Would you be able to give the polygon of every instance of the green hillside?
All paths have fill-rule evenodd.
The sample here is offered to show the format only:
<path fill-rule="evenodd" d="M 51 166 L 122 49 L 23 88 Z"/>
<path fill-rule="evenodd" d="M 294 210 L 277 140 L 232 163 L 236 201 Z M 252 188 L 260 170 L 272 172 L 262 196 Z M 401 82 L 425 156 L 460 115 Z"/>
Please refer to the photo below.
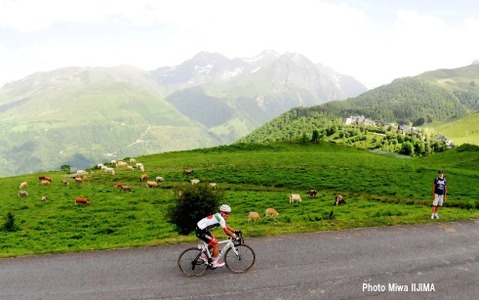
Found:
<path fill-rule="evenodd" d="M 312 107 L 311 110 L 342 118 L 352 115 L 363 115 L 371 119 L 379 119 L 400 124 L 411 124 L 419 126 L 425 123 L 444 123 L 453 121 L 463 117 L 472 112 L 479 110 L 479 65 L 471 65 L 466 67 L 448 70 L 440 70 L 427 72 L 417 76 L 397 79 L 391 83 L 371 90 L 357 97 L 342 101 L 334 101 L 318 106 Z"/>
<path fill-rule="evenodd" d="M 20 94 L 27 97 L 16 101 L 4 103 L 0 108 L 2 139 L 0 146 L 0 176 L 5 176 L 47 170 L 59 170 L 62 165 L 69 165 L 82 168 L 97 161 L 121 157 L 218 145 L 218 140 L 199 124 L 178 111 L 175 107 L 160 96 L 156 84 L 147 73 L 134 68 L 120 67 L 110 69 L 68 68 L 45 74 L 41 73 L 27 78 L 24 82 L 17 82 L 2 90 L 0 100 L 15 99 L 17 93 L 27 90 L 32 92 Z"/>
<path fill-rule="evenodd" d="M 143 173 L 136 169 L 116 168 L 114 176 L 93 166 L 83 178 L 84 182 L 80 184 L 74 182 L 71 174 L 55 171 L 0 178 L 0 210 L 4 223 L 0 223 L 0 257 L 165 244 L 197 240 L 194 235 L 181 236 L 167 219 L 166 210 L 175 204 L 177 192 L 191 185 L 190 179 L 197 178 L 204 184 L 216 182 L 224 202 L 233 207 L 233 213 L 229 220 L 234 228 L 242 229 L 247 237 L 375 226 L 430 222 L 432 183 L 438 169 L 445 169 L 449 190 L 446 206 L 440 210 L 441 219 L 433 222 L 479 218 L 477 195 L 479 191 L 479 178 L 476 168 L 479 161 L 479 148 L 467 145 L 425 157 L 409 157 L 376 154 L 369 151 L 327 143 L 312 144 L 276 143 L 272 144 L 241 144 L 136 157 L 136 161 L 144 164 L 146 172 L 150 177 L 161 176 L 166 180 L 157 188 L 147 188 L 140 178 Z M 347 205 L 337 207 L 332 205 L 334 196 L 338 192 L 345 194 Z M 274 207 L 281 214 L 275 218 L 264 218 L 264 209 Z M 300 193 L 303 199 L 301 203 L 289 204 L 288 197 L 290 193 Z M 247 216 L 249 211 L 258 211 L 262 217 L 259 221 L 248 223 Z M 90 206 L 74 205 L 75 197 L 87 197 L 91 202 Z M 20 182 L 28 182 L 27 197 L 18 197 Z M 132 187 L 132 192 L 124 192 L 114 187 L 117 181 Z M 51 185 L 42 185 L 38 178 L 40 174 L 53 178 Z M 305 192 L 312 188 L 319 190 L 317 197 L 310 199 Z M 185 167 L 194 169 L 193 175 L 182 175 Z M 49 200 L 41 201 L 42 196 L 47 196 Z M 69 182 L 66 186 L 62 180 Z"/>
<path fill-rule="evenodd" d="M 479 145 L 479 111 L 470 114 L 462 118 L 452 122 L 439 125 L 427 129 L 441 134 L 442 134 L 453 140 L 456 145 L 461 145 L 466 143 L 470 144 Z"/>
<path fill-rule="evenodd" d="M 410 155 L 427 155 L 434 151 L 444 149 L 435 138 L 438 134 L 444 135 L 456 145 L 467 143 L 479 145 L 477 126 L 477 111 L 479 111 L 479 65 L 472 65 L 450 70 L 438 70 L 424 73 L 417 76 L 397 79 L 391 83 L 366 92 L 357 97 L 341 101 L 332 101 L 318 106 L 294 108 L 255 130 L 238 141 L 243 142 L 269 142 L 289 140 L 311 140 L 315 131 L 319 140 L 332 141 L 362 148 L 375 149 Z M 380 124 L 391 124 L 390 128 L 378 126 L 373 127 L 360 124 L 360 126 L 346 126 L 344 120 L 351 116 L 363 116 Z M 417 128 L 421 131 L 420 135 L 412 133 L 403 138 L 404 133 L 396 129 L 402 124 Z"/>

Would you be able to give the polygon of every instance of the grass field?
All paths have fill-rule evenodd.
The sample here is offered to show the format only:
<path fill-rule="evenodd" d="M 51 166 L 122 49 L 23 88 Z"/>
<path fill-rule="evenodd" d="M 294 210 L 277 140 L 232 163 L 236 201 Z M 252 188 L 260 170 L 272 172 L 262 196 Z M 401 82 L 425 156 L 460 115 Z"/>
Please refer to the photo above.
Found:
<path fill-rule="evenodd" d="M 368 151 L 332 144 L 305 145 L 280 143 L 268 145 L 234 145 L 137 157 L 137 161 L 143 163 L 150 179 L 160 175 L 166 180 L 157 188 L 148 188 L 139 179 L 142 173 L 137 170 L 116 169 L 115 177 L 96 168 L 89 169 L 82 184 L 75 184 L 70 175 L 60 171 L 41 173 L 54 179 L 50 186 L 41 186 L 37 174 L 0 178 L 0 211 L 5 223 L 8 212 L 14 216 L 15 231 L 0 230 L 0 257 L 166 244 L 197 240 L 193 234 L 181 236 L 165 217 L 166 210 L 177 201 L 175 191 L 190 183 L 190 179 L 197 178 L 204 184 L 215 181 L 224 194 L 223 202 L 234 208 L 229 221 L 234 228 L 242 229 L 246 236 L 259 236 L 389 225 L 474 219 L 479 218 L 479 175 L 477 171 L 479 152 L 475 146 L 467 146 L 422 158 L 372 153 Z M 444 169 L 449 191 L 446 206 L 440 210 L 441 220 L 430 220 L 432 196 L 432 183 L 438 169 Z M 346 196 L 347 205 L 333 206 L 334 195 L 339 192 Z M 248 211 L 258 211 L 262 217 L 258 222 L 247 223 Z M 28 197 L 18 197 L 19 183 L 28 181 Z M 275 218 L 264 217 L 264 209 L 274 207 L 281 214 Z M 289 193 L 300 193 L 303 199 L 301 203 L 289 204 Z M 75 197 L 88 197 L 92 203 L 88 206 L 74 205 Z M 123 192 L 114 187 L 115 182 L 126 183 L 134 189 L 130 192 Z M 312 199 L 304 192 L 311 188 L 318 189 L 318 195 Z M 183 176 L 183 169 L 194 169 L 193 175 Z M 69 185 L 62 184 L 60 180 L 69 180 Z M 49 200 L 41 201 L 41 196 L 47 196 Z"/>
<path fill-rule="evenodd" d="M 479 145 L 479 112 L 473 112 L 465 117 L 455 121 L 435 126 L 432 130 L 436 133 L 439 133 L 446 136 L 452 140 L 455 145 L 461 145 L 466 143 L 470 144 Z"/>

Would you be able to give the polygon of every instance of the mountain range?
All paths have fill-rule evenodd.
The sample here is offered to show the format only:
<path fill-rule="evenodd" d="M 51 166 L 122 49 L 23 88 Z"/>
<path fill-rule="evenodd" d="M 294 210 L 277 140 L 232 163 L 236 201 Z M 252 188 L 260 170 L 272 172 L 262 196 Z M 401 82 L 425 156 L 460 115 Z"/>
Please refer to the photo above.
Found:
<path fill-rule="evenodd" d="M 241 58 L 229 59 L 220 54 L 201 52 L 180 65 L 147 71 L 132 66 L 100 67 L 68 67 L 46 72 L 39 72 L 16 81 L 5 84 L 0 90 L 0 126 L 2 134 L 0 146 L 0 176 L 9 176 L 45 170 L 56 170 L 65 165 L 79 169 L 89 167 L 99 162 L 147 154 L 201 148 L 230 143 L 235 141 L 294 107 L 306 107 L 358 96 L 367 90 L 365 86 L 350 76 L 340 74 L 323 65 L 314 63 L 300 54 L 292 53 L 279 54 L 273 51 L 265 51 L 253 58 Z"/>
<path fill-rule="evenodd" d="M 242 138 L 239 142 L 260 142 L 267 141 L 271 142 L 287 139 L 300 139 L 305 134 L 310 137 L 313 131 L 330 130 L 337 127 L 332 120 L 341 125 L 348 116 L 363 116 L 383 124 L 394 123 L 398 125 L 405 125 L 419 127 L 429 132 L 442 135 L 447 132 L 448 137 L 453 139 L 454 143 L 458 145 L 465 142 L 472 143 L 479 140 L 478 124 L 479 120 L 479 64 L 474 63 L 470 65 L 454 69 L 442 69 L 426 72 L 413 77 L 399 78 L 390 83 L 368 91 L 356 97 L 340 101 L 332 101 L 319 105 L 308 107 L 297 107 L 281 115 Z"/>

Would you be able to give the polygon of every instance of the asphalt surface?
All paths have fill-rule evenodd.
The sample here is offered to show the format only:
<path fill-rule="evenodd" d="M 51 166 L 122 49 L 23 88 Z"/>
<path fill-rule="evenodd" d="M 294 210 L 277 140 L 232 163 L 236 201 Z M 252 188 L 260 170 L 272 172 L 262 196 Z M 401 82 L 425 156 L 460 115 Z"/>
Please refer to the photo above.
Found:
<path fill-rule="evenodd" d="M 425 224 L 351 230 L 336 232 L 323 232 L 262 238 L 246 238 L 246 243 L 256 250 L 256 264 L 249 272 L 241 275 L 231 273 L 225 268 L 210 270 L 202 278 L 190 279 L 182 276 L 176 266 L 176 259 L 182 250 L 193 244 L 187 244 L 106 251 L 0 259 L 0 299 L 49 299 L 219 299 L 455 299 L 479 299 L 479 220 L 473 221 L 443 223 L 435 221 Z"/>

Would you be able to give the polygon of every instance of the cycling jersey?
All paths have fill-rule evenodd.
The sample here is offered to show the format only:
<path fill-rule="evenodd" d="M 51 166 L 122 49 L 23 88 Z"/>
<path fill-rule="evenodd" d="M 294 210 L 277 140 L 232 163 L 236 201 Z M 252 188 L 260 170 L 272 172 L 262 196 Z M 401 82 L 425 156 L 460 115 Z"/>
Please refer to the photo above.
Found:
<path fill-rule="evenodd" d="M 216 213 L 208 216 L 200 220 L 197 224 L 198 229 L 202 230 L 203 231 L 208 231 L 219 226 L 224 229 L 226 228 L 226 222 L 219 212 Z"/>

